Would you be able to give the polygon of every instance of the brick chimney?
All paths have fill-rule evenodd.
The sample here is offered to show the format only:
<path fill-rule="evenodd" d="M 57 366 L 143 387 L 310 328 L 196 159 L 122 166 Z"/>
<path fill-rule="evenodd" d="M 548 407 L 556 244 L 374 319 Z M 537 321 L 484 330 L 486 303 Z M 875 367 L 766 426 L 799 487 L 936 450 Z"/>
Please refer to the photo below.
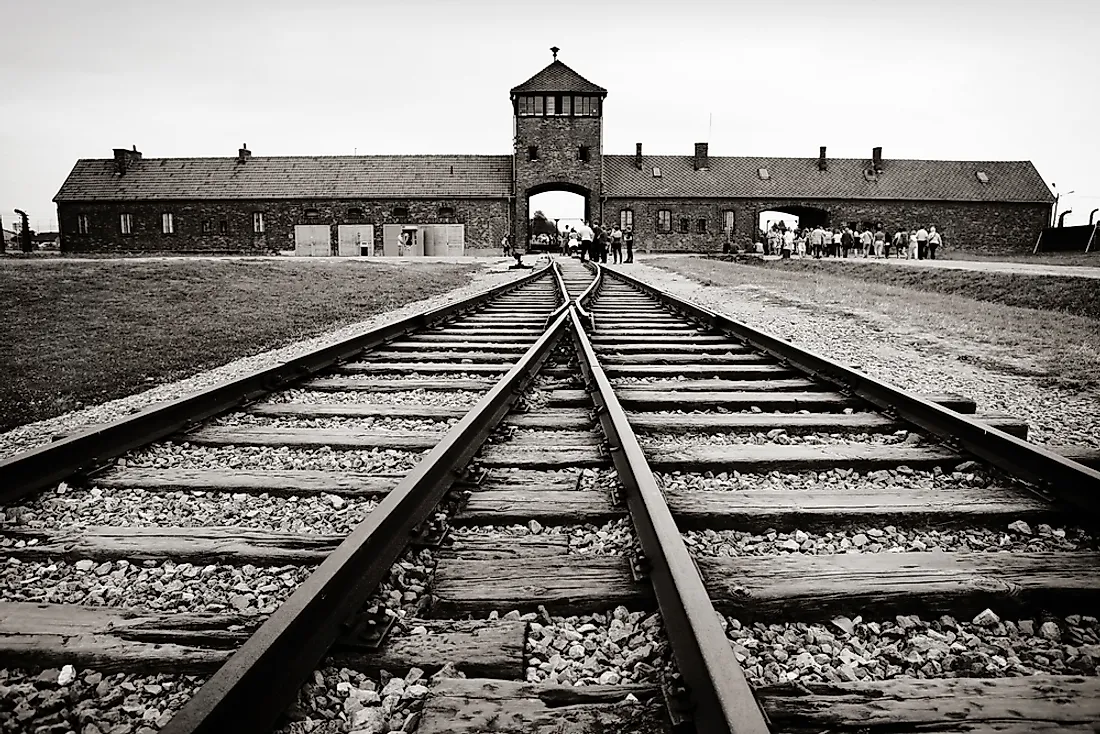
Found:
<path fill-rule="evenodd" d="M 250 158 L 252 153 L 247 148 L 247 144 L 243 143 L 241 148 L 238 151 L 238 163 L 245 163 L 248 158 Z"/>
<path fill-rule="evenodd" d="M 821 146 L 819 152 L 818 167 L 820 171 L 827 171 L 826 146 Z"/>
<path fill-rule="evenodd" d="M 882 147 L 874 147 L 872 158 L 873 167 L 876 173 L 881 173 L 883 160 L 882 157 Z"/>
<path fill-rule="evenodd" d="M 695 143 L 694 166 L 695 170 L 699 170 L 708 168 L 708 152 L 709 144 L 704 142 L 704 143 Z"/>
<path fill-rule="evenodd" d="M 132 150 L 122 149 L 113 149 L 116 171 L 121 175 L 125 173 L 135 162 L 142 159 L 142 154 L 137 150 L 135 145 Z"/>
<path fill-rule="evenodd" d="M 642 143 L 638 142 L 636 146 L 635 165 L 638 170 L 642 170 Z"/>

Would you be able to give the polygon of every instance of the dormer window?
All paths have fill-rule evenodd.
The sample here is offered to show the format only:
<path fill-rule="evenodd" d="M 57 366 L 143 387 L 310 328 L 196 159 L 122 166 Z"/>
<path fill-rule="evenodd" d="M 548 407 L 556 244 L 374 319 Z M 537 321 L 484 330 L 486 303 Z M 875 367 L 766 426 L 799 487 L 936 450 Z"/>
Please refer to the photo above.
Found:
<path fill-rule="evenodd" d="M 985 184 L 989 184 L 990 180 L 987 172 L 983 171 L 977 171 L 976 176 L 979 182 Z"/>
<path fill-rule="evenodd" d="M 659 178 L 662 176 L 660 167 L 653 167 L 652 170 L 652 176 L 655 178 Z"/>
<path fill-rule="evenodd" d="M 770 180 L 770 173 L 768 168 L 762 167 L 758 169 L 758 175 L 761 180 L 765 181 Z"/>

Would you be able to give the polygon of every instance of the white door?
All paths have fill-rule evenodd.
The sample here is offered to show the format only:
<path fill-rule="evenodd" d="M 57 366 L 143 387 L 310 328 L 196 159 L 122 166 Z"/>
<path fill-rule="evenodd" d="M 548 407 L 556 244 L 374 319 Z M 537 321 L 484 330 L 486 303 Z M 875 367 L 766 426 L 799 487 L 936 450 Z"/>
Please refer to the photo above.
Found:
<path fill-rule="evenodd" d="M 329 225 L 295 225 L 295 254 L 299 256 L 331 256 L 331 233 Z"/>
<path fill-rule="evenodd" d="M 464 232 L 465 226 L 462 224 L 453 224 L 451 225 L 445 225 L 447 228 L 447 245 L 445 250 L 441 250 L 438 254 L 452 256 L 462 256 L 464 253 Z"/>
<path fill-rule="evenodd" d="M 339 256 L 347 257 L 372 256 L 374 247 L 374 225 L 351 224 L 341 224 L 338 228 L 338 238 Z"/>

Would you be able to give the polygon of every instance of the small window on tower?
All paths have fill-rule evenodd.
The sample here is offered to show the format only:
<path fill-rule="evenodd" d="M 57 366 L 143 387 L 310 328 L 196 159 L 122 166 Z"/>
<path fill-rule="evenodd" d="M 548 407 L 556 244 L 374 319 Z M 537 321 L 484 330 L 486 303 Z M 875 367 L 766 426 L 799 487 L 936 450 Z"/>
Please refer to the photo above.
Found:
<path fill-rule="evenodd" d="M 528 162 L 539 160 L 539 153 L 538 146 L 528 146 Z"/>
<path fill-rule="evenodd" d="M 534 115 L 544 115 L 544 103 L 545 97 L 541 96 L 535 96 L 534 99 Z"/>
<path fill-rule="evenodd" d="M 590 158 L 590 150 L 589 146 L 580 146 L 578 152 L 578 159 L 583 162 L 589 162 Z"/>
<path fill-rule="evenodd" d="M 572 114 L 572 97 L 568 95 L 564 95 L 562 99 L 561 115 L 568 116 Z"/>
<path fill-rule="evenodd" d="M 554 96 L 547 96 L 546 101 L 546 115 L 553 116 L 557 114 L 556 97 Z"/>

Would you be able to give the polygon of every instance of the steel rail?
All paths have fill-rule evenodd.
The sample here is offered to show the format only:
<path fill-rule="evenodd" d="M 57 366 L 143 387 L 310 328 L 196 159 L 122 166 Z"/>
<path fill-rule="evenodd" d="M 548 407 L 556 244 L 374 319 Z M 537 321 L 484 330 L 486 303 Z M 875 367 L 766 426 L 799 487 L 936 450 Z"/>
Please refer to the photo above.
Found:
<path fill-rule="evenodd" d="M 768 734 L 769 725 L 737 661 L 698 571 L 684 543 L 673 517 L 626 416 L 583 328 L 578 309 L 571 311 L 572 330 L 582 374 L 594 401 L 618 476 L 625 489 L 625 499 L 645 556 L 649 574 L 678 665 L 694 705 L 693 718 L 699 734 Z"/>
<path fill-rule="evenodd" d="M 267 620 L 203 686 L 162 730 L 163 734 L 267 734 L 337 638 L 345 621 L 351 617 L 377 588 L 408 543 L 412 529 L 431 514 L 442 497 L 502 418 L 508 413 L 568 327 L 568 315 L 563 313 L 494 387 L 440 441 Z"/>
<path fill-rule="evenodd" d="M 125 453 L 189 428 L 202 421 L 326 369 L 361 352 L 481 305 L 547 274 L 546 267 L 514 281 L 490 288 L 464 299 L 382 325 L 366 333 L 319 349 L 306 355 L 223 382 L 179 399 L 155 405 L 133 415 L 105 424 L 94 426 L 78 434 L 0 461 L 0 501 L 11 502 L 97 467 Z"/>
<path fill-rule="evenodd" d="M 585 326 L 589 328 L 595 328 L 594 316 L 590 312 L 586 310 L 586 307 L 599 291 L 603 282 L 602 277 L 603 269 L 596 265 L 590 262 L 583 263 L 587 269 L 594 272 L 594 278 L 585 290 L 578 296 L 574 300 L 574 304 Z"/>
<path fill-rule="evenodd" d="M 1028 482 L 1076 508 L 1095 516 L 1100 508 L 1100 472 L 1041 446 L 1026 441 L 934 403 L 814 352 L 663 291 L 626 274 L 610 271 L 610 275 L 660 300 L 689 317 L 735 337 L 814 378 L 818 378 L 868 402 L 880 410 L 892 413 L 947 442 L 984 460 L 1004 471 Z"/>
<path fill-rule="evenodd" d="M 558 262 L 554 260 L 551 265 L 551 269 L 557 285 L 559 294 L 563 301 L 547 319 L 545 328 L 548 328 L 560 315 L 568 310 L 570 306 L 570 299 L 568 289 L 565 283 L 561 268 Z"/>

